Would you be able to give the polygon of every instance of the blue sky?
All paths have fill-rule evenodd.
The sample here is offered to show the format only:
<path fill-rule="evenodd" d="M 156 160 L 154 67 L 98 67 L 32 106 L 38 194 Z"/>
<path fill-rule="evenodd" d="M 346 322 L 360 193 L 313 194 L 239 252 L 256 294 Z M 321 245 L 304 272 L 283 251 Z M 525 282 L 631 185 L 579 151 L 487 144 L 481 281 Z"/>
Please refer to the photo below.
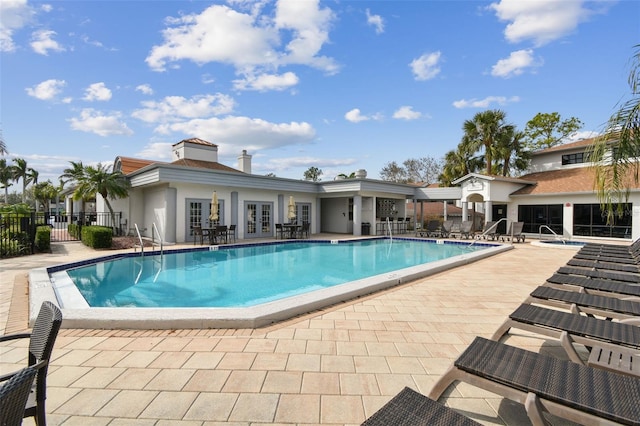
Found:
<path fill-rule="evenodd" d="M 51 1 L 1 0 L 0 5 L 0 117 L 2 133 L 9 150 L 8 158 L 20 157 L 39 172 L 40 182 L 50 178 L 54 184 L 71 161 L 112 163 L 117 155 L 171 162 L 171 145 L 185 138 L 197 137 L 218 144 L 220 162 L 236 168 L 238 155 L 245 149 L 253 156 L 253 173 L 299 179 L 311 165 L 323 170 L 322 181 L 363 168 L 374 179 L 388 162 L 428 156 L 438 159 L 460 142 L 463 121 L 486 109 L 503 109 L 511 123 L 522 129 L 538 112 L 559 112 L 563 118 L 578 117 L 585 125 L 576 139 L 598 133 L 621 99 L 629 94 L 627 79 L 634 45 L 640 43 L 640 1 L 511 0 L 481 1 L 341 1 L 286 0 L 272 1 Z"/>

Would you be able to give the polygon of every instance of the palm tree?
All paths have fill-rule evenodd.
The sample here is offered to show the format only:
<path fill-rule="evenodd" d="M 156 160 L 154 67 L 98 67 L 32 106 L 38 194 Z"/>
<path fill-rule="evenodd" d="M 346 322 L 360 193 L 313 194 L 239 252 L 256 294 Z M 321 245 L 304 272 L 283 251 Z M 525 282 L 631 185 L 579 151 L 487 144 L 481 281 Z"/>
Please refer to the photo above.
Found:
<path fill-rule="evenodd" d="M 466 120 L 463 125 L 463 131 L 468 142 L 478 150 L 484 147 L 485 153 L 486 172 L 491 176 L 493 169 L 493 157 L 494 145 L 505 125 L 504 121 L 506 117 L 506 113 L 500 110 L 487 110 L 476 114 L 472 120 Z"/>
<path fill-rule="evenodd" d="M 476 156 L 476 150 L 465 136 L 458 145 L 456 149 L 446 153 L 444 159 L 444 165 L 439 178 L 441 185 L 446 186 L 450 186 L 453 181 L 470 173 L 477 172 L 482 166 L 482 158 Z"/>
<path fill-rule="evenodd" d="M 495 148 L 495 158 L 501 162 L 497 167 L 502 176 L 512 176 L 514 172 L 525 171 L 529 164 L 530 152 L 525 147 L 524 143 L 525 133 L 521 131 L 516 130 L 515 126 L 506 125 L 500 133 Z"/>
<path fill-rule="evenodd" d="M 619 104 L 619 109 L 610 117 L 603 135 L 596 139 L 590 154 L 595 164 L 595 185 L 598 196 L 609 223 L 613 223 L 615 216 L 621 217 L 624 212 L 624 204 L 628 201 L 629 189 L 633 184 L 637 185 L 640 180 L 640 165 L 638 161 L 640 154 L 640 44 L 634 46 L 635 52 L 631 60 L 631 68 L 628 79 L 632 94 L 631 98 Z M 611 155 L 607 154 L 611 148 Z"/>
<path fill-rule="evenodd" d="M 12 160 L 15 163 L 12 167 L 12 179 L 16 182 L 22 180 L 23 185 L 22 198 L 22 203 L 26 203 L 26 189 L 29 184 L 33 183 L 37 183 L 38 176 L 38 172 L 32 168 L 28 167 L 26 160 L 20 158 L 16 158 Z"/>
<path fill-rule="evenodd" d="M 76 180 L 77 186 L 73 194 L 73 198 L 77 200 L 95 197 L 96 194 L 100 194 L 111 214 L 112 223 L 115 224 L 115 214 L 111 205 L 109 198 L 113 199 L 124 198 L 128 196 L 128 192 L 130 188 L 130 183 L 125 176 L 119 171 L 111 171 L 111 166 L 106 166 L 101 163 L 96 166 L 85 166 L 82 176 Z"/>
<path fill-rule="evenodd" d="M 35 184 L 33 190 L 34 197 L 36 201 L 45 207 L 45 211 L 49 211 L 50 201 L 57 196 L 57 189 L 48 179 L 48 181 Z"/>
<path fill-rule="evenodd" d="M 0 155 L 4 155 L 8 153 L 6 144 L 1 130 L 0 131 Z"/>
<path fill-rule="evenodd" d="M 0 161 L 0 182 L 4 189 L 4 203 L 8 205 L 8 187 L 12 185 L 10 182 L 13 178 L 12 168 L 7 163 L 6 159 L 2 158 Z"/>
<path fill-rule="evenodd" d="M 60 183 L 63 187 L 66 183 L 70 183 L 72 185 L 76 185 L 82 178 L 84 174 L 84 167 L 81 161 L 78 162 L 70 161 L 71 167 L 65 169 L 60 177 Z M 69 218 L 73 218 L 73 203 L 70 204 Z M 84 204 L 82 209 L 84 212 Z"/>

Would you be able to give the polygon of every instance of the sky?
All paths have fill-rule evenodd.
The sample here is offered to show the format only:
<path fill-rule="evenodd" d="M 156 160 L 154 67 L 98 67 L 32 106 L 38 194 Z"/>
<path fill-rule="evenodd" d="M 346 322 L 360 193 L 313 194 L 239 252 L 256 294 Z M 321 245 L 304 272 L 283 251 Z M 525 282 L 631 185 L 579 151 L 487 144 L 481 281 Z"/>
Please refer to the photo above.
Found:
<path fill-rule="evenodd" d="M 640 44 L 640 1 L 533 0 L 459 1 L 272 0 L 182 1 L 161 0 L 53 1 L 1 0 L 0 5 L 0 128 L 11 158 L 20 157 L 39 173 L 39 182 L 50 180 L 55 184 L 69 162 L 110 163 L 120 156 L 171 162 L 171 145 L 193 136 L 218 145 L 219 162 L 235 168 L 242 149 L 252 155 L 252 172 L 300 180 L 309 167 L 319 167 L 323 181 L 364 168 L 376 180 L 387 163 L 427 157 L 440 159 L 461 142 L 463 123 L 482 110 L 499 109 L 507 113 L 507 121 L 522 131 L 535 114 L 557 112 L 564 118 L 577 117 L 585 125 L 571 140 L 597 135 L 621 101 L 629 96 L 628 76 L 635 45 Z"/>

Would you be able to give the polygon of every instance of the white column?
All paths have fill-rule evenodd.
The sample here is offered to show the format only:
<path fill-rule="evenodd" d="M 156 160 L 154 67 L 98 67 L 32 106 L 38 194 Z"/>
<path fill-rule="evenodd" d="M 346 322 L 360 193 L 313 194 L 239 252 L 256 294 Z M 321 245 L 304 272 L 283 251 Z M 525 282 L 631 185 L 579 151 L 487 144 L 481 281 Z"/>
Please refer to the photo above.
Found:
<path fill-rule="evenodd" d="M 443 220 L 447 220 L 447 215 L 448 217 L 447 210 L 447 200 L 443 201 Z"/>
<path fill-rule="evenodd" d="M 353 198 L 353 236 L 361 236 L 362 211 L 362 197 L 359 195 L 355 195 Z"/>
<path fill-rule="evenodd" d="M 484 202 L 485 214 L 485 223 L 489 222 L 493 220 L 492 215 L 492 201 L 486 201 Z"/>
<path fill-rule="evenodd" d="M 462 201 L 462 221 L 464 221 L 468 220 L 468 202 L 466 201 Z"/>

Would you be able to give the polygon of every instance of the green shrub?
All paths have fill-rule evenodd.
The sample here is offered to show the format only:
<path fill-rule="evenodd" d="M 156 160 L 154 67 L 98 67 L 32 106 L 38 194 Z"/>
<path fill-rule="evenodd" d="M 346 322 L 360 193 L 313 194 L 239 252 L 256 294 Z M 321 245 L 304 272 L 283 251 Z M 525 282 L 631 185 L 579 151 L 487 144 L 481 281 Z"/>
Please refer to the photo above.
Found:
<path fill-rule="evenodd" d="M 84 244 L 88 246 L 96 249 L 105 248 L 111 248 L 112 244 L 112 230 L 110 227 L 98 226 L 83 226 L 81 232 L 82 234 L 81 239 Z"/>
<path fill-rule="evenodd" d="M 69 224 L 67 228 L 68 232 L 70 236 L 76 239 L 78 239 L 80 238 L 79 231 L 79 226 L 76 224 Z"/>
<path fill-rule="evenodd" d="M 35 241 L 35 245 L 38 251 L 43 252 L 50 252 L 51 246 L 50 248 L 51 232 L 51 227 L 47 226 L 38 226 L 36 229 Z"/>

